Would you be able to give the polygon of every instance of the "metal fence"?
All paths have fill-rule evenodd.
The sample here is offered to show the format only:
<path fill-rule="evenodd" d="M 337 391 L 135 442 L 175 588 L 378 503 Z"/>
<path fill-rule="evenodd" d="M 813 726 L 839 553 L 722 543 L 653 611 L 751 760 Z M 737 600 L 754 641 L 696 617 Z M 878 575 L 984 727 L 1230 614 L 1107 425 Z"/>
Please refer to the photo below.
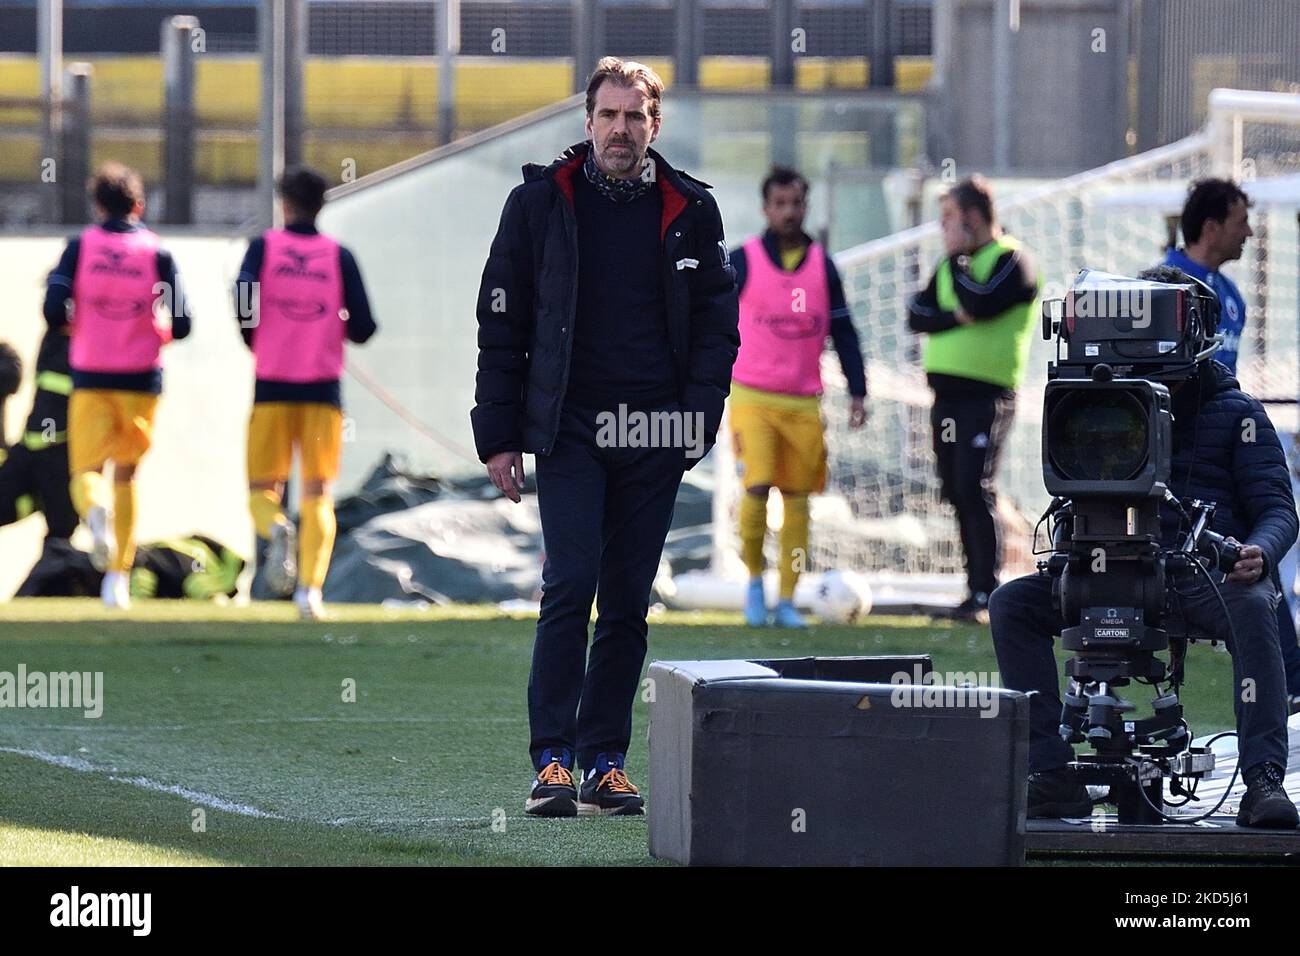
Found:
<path fill-rule="evenodd" d="M 1135 23 L 1139 67 L 1137 141 L 1139 149 L 1187 136 L 1205 122 L 1207 97 L 1210 90 L 1219 87 L 1289 93 L 1300 92 L 1300 3 L 1295 0 L 1140 0 Z"/>
<path fill-rule="evenodd" d="M 65 52 L 78 55 L 156 52 L 157 24 L 168 15 L 195 14 L 205 24 L 211 52 L 256 52 L 256 5 L 253 1 L 194 4 L 65 1 Z M 433 0 L 308 0 L 307 54 L 325 56 L 434 56 L 437 3 Z M 796 24 L 807 31 L 809 56 L 867 56 L 876 6 L 887 3 L 892 51 L 899 56 L 929 56 L 932 0 L 821 0 L 797 5 Z M 553 0 L 465 0 L 461 5 L 462 54 L 468 55 L 502 54 L 498 31 L 504 31 L 508 56 L 559 57 L 575 55 L 575 4 Z M 612 49 L 646 57 L 673 55 L 678 30 L 675 3 L 641 0 L 599 0 L 596 30 Z M 767 56 L 771 47 L 770 8 L 765 0 L 700 0 L 703 55 Z M 36 3 L 0 0 L 0 53 L 32 52 L 36 43 Z"/>
<path fill-rule="evenodd" d="M 60 135 L 51 137 L 37 54 L 41 12 L 51 0 L 0 0 L 0 225 L 23 226 L 80 218 L 79 197 L 53 195 L 35 176 L 50 163 L 79 181 L 86 165 L 114 157 L 137 167 L 154 187 L 174 180 L 178 166 L 164 141 L 168 113 L 162 91 L 166 81 L 159 39 L 161 26 L 183 11 L 197 18 L 187 148 L 192 155 L 193 220 L 215 225 L 244 223 L 258 203 L 248 187 L 266 179 L 260 141 L 269 123 L 260 110 L 266 78 L 258 21 L 270 6 L 303 12 L 286 34 L 301 76 L 301 96 L 288 105 L 289 153 L 346 181 L 563 99 L 579 87 L 598 56 L 608 53 L 645 60 L 661 72 L 670 86 L 696 85 L 712 90 L 919 88 L 927 77 L 931 0 L 672 0 L 462 0 L 459 18 L 459 48 L 452 59 L 442 60 L 438 27 L 445 13 L 441 0 L 285 0 L 193 0 L 188 5 L 118 0 L 62 0 L 62 64 L 84 63 L 85 102 L 61 104 L 72 137 L 86 140 L 75 167 L 63 162 Z M 156 187 L 151 210 L 172 219 Z M 801 48 L 794 57 L 786 28 L 800 31 Z M 895 84 L 894 61 L 907 56 L 900 78 Z"/>

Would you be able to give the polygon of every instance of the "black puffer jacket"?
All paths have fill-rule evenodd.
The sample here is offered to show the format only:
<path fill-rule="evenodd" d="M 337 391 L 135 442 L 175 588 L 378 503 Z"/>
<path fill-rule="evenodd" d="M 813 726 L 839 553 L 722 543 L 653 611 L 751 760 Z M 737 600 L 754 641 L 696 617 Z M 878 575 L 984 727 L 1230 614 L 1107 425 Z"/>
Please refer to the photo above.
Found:
<path fill-rule="evenodd" d="M 1261 403 L 1240 390 L 1238 382 L 1224 365 L 1210 360 L 1197 377 L 1182 387 L 1173 399 L 1174 420 L 1170 489 L 1177 497 L 1215 501 L 1217 508 L 1211 527 L 1246 544 L 1259 545 L 1267 558 L 1266 574 L 1274 568 L 1297 539 L 1298 521 L 1285 457 L 1276 432 Z M 1161 513 L 1165 544 L 1174 544 L 1179 528 L 1177 514 L 1167 506 Z"/>
<path fill-rule="evenodd" d="M 546 455 L 553 447 L 568 379 L 577 296 L 578 252 L 572 183 L 590 147 L 590 141 L 572 145 L 547 167 L 529 163 L 523 167 L 524 182 L 509 193 L 482 277 L 477 307 L 479 357 L 472 422 L 477 452 L 482 461 L 501 451 L 523 451 Z M 684 411 L 702 413 L 707 445 L 715 443 L 739 343 L 737 298 L 719 210 L 706 184 L 672 168 L 654 149 L 650 150 L 663 203 L 661 231 L 668 334 Z M 690 467 L 701 459 L 687 457 Z"/>

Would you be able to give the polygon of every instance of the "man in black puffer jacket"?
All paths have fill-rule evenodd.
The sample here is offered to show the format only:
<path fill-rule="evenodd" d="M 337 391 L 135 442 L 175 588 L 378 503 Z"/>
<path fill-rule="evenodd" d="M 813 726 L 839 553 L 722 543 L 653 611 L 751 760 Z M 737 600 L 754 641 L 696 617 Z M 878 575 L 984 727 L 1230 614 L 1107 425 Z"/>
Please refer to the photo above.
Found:
<path fill-rule="evenodd" d="M 1241 558 L 1220 588 L 1236 636 L 1235 646 L 1224 613 L 1203 575 L 1188 586 L 1180 585 L 1182 622 L 1195 631 L 1225 641 L 1233 657 L 1233 698 L 1239 742 L 1239 764 L 1248 789 L 1238 812 L 1239 826 L 1296 828 L 1298 812 L 1282 788 L 1288 753 L 1286 684 L 1277 634 L 1276 607 L 1280 597 L 1271 573 L 1297 538 L 1298 524 L 1286 463 L 1276 431 L 1259 401 L 1241 391 L 1231 372 L 1217 361 L 1206 360 L 1191 379 L 1171 387 L 1173 415 L 1170 491 L 1179 497 L 1214 501 L 1217 505 L 1211 528 L 1244 545 Z M 1051 595 L 1052 578 L 1044 574 L 1022 577 L 998 587 L 990 601 L 990 621 L 1003 684 L 1012 689 L 1035 692 L 1030 704 L 1029 817 L 1087 816 L 1092 811 L 1087 792 L 1065 769 L 1074 751 L 1057 733 L 1062 710 L 1052 641 L 1064 624 Z M 1175 510 L 1162 507 L 1162 543 L 1170 548 L 1179 542 L 1180 519 Z M 1175 281 L 1145 273 L 1142 278 Z"/>
<path fill-rule="evenodd" d="M 587 83 L 587 141 L 571 146 L 550 166 L 525 165 L 523 182 L 509 194 L 483 275 L 478 303 L 478 374 L 472 420 L 477 450 L 498 490 L 519 502 L 525 452 L 535 453 L 538 501 L 546 556 L 542 598 L 528 691 L 531 759 L 537 774 L 525 806 L 529 814 L 551 816 L 641 814 L 644 804 L 623 770 L 631 735 L 631 711 L 647 648 L 647 606 L 683 471 L 697 463 L 716 439 L 739 341 L 737 297 L 720 215 L 706 185 L 673 168 L 649 146 L 659 131 L 662 81 L 645 66 L 606 56 Z M 588 623 L 597 592 L 598 616 L 588 657 Z M 575 767 L 585 770 L 580 794 L 572 776 Z"/>

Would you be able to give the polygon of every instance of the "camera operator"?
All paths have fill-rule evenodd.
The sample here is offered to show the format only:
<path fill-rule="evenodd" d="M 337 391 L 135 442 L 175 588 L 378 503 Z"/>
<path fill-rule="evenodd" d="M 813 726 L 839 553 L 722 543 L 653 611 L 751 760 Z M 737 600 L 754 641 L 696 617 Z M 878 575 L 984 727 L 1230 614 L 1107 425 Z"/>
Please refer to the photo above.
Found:
<path fill-rule="evenodd" d="M 1237 381 L 1224 365 L 1206 358 L 1189 378 L 1169 383 L 1174 421 L 1169 489 L 1176 496 L 1217 502 L 1212 528 L 1242 546 L 1240 559 L 1219 587 L 1228 617 L 1204 574 L 1172 582 L 1171 625 L 1180 621 L 1192 632 L 1225 641 L 1232 655 L 1234 707 L 1239 744 L 1239 759 L 1247 789 L 1236 820 L 1240 826 L 1295 828 L 1300 820 L 1282 785 L 1288 756 L 1287 712 L 1282 659 L 1278 642 L 1276 610 L 1280 596 L 1271 572 L 1297 538 L 1298 524 L 1285 460 L 1275 430 L 1259 401 L 1241 391 Z M 1029 817 L 1088 816 L 1092 811 L 1087 789 L 1066 769 L 1074 750 L 1058 733 L 1062 708 L 1052 641 L 1065 624 L 1052 594 L 1052 577 L 1042 573 L 1012 580 L 995 590 L 990 602 L 991 631 L 1002 677 L 1006 687 L 1035 694 L 1030 698 Z M 1161 536 L 1164 547 L 1174 547 L 1181 526 L 1177 510 L 1161 506 Z M 1140 278 L 1168 284 L 1192 281 L 1179 270 L 1164 266 L 1141 273 Z"/>
<path fill-rule="evenodd" d="M 1225 339 L 1213 357 L 1235 375 L 1241 337 L 1247 320 L 1246 301 L 1233 281 L 1221 271 L 1223 264 L 1241 259 L 1245 241 L 1254 234 L 1249 222 L 1250 199 L 1242 189 L 1230 180 L 1208 178 L 1193 182 L 1180 215 L 1180 226 L 1186 246 L 1168 249 L 1163 264 L 1176 268 L 1210 286 L 1218 295 L 1222 308 L 1219 329 Z M 1282 651 L 1290 710 L 1300 710 L 1300 649 L 1290 603 L 1295 598 L 1286 591 L 1294 586 L 1295 573 L 1287 575 L 1290 584 L 1283 586 L 1282 567 L 1272 567 L 1271 572 L 1284 597 L 1278 606 L 1278 632 Z"/>

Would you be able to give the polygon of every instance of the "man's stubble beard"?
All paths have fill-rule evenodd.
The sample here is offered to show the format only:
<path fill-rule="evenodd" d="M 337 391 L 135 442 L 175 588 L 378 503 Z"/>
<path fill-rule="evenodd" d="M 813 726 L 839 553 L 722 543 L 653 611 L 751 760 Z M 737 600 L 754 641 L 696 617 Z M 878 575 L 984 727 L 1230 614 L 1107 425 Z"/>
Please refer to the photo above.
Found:
<path fill-rule="evenodd" d="M 609 144 L 604 148 L 597 150 L 597 165 L 606 173 L 617 178 L 622 178 L 632 171 L 639 171 L 644 165 L 646 153 L 644 151 L 638 152 L 634 144 Z M 630 151 L 625 160 L 622 154 L 609 155 L 608 145 L 626 145 Z"/>

